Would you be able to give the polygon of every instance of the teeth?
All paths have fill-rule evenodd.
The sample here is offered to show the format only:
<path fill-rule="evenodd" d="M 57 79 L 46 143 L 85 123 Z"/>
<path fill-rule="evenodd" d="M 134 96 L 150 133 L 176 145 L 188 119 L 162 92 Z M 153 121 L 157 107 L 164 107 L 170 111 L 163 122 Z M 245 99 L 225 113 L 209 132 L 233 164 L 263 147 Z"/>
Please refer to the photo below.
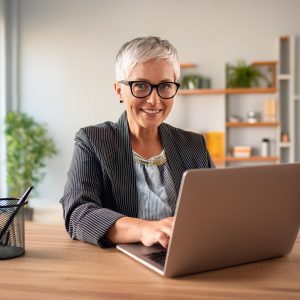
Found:
<path fill-rule="evenodd" d="M 149 114 L 155 114 L 159 113 L 160 110 L 147 110 L 143 109 L 143 111 Z"/>

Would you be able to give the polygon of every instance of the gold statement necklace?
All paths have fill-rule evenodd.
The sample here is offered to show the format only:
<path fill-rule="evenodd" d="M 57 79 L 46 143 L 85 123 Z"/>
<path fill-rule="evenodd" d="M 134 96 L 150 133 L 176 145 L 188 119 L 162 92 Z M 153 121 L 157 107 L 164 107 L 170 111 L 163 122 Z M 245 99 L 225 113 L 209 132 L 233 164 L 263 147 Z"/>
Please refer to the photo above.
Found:
<path fill-rule="evenodd" d="M 146 159 L 137 153 L 133 151 L 133 159 L 134 161 L 147 166 L 159 166 L 165 164 L 167 161 L 164 149 L 159 155 L 151 157 L 152 158 Z"/>

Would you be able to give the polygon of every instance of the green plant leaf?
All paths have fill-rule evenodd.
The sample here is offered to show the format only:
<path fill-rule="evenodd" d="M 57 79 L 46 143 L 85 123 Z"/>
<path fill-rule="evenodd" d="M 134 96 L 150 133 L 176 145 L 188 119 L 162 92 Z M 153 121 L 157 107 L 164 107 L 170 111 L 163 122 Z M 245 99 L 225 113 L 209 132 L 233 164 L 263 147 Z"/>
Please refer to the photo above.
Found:
<path fill-rule="evenodd" d="M 263 79 L 266 83 L 268 87 L 270 84 L 268 79 L 265 75 L 260 72 L 252 65 L 247 65 L 244 60 L 239 60 L 236 66 L 227 66 L 226 70 L 227 78 L 227 87 L 230 88 L 246 88 L 255 87 L 259 86 L 259 82 L 258 79 Z"/>
<path fill-rule="evenodd" d="M 24 113 L 18 112 L 9 112 L 6 117 L 5 122 L 5 132 L 7 148 L 7 182 L 10 194 L 13 197 L 20 197 L 29 186 L 37 186 L 41 181 L 43 177 L 47 159 L 58 153 L 53 140 L 48 136 L 46 126 L 36 121 L 31 117 Z"/>

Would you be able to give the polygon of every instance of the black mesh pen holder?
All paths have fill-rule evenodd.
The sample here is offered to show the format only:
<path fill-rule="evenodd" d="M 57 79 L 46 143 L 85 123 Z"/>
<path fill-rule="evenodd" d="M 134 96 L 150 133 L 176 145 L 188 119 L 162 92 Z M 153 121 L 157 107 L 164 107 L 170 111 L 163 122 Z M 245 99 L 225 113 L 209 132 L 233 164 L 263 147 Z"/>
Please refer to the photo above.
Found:
<path fill-rule="evenodd" d="M 24 206 L 28 203 L 27 201 L 21 204 L 17 204 L 20 199 L 16 198 L 0 198 L 0 255 L 0 260 L 12 258 L 22 256 L 25 252 L 25 248 L 24 225 Z"/>

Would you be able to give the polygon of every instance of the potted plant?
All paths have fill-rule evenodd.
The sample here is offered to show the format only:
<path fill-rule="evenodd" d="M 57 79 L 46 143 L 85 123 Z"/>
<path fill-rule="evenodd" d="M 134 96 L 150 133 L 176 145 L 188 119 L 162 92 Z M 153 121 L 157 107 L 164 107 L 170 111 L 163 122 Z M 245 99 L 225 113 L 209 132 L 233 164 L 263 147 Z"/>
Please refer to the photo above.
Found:
<path fill-rule="evenodd" d="M 258 87 L 259 85 L 259 80 L 263 80 L 266 84 L 268 86 L 270 86 L 270 83 L 267 77 L 259 71 L 252 65 L 247 65 L 244 60 L 239 60 L 236 66 L 227 66 L 226 70 L 227 72 L 227 87 L 230 88 L 245 88 Z"/>
<path fill-rule="evenodd" d="M 41 181 L 44 175 L 45 175 L 44 170 L 46 159 L 56 154 L 57 152 L 55 145 L 52 139 L 48 137 L 47 130 L 44 124 L 39 123 L 25 113 L 17 112 L 9 112 L 6 117 L 5 122 L 5 132 L 7 147 L 7 183 L 10 196 L 19 198 L 30 185 L 36 187 Z M 33 209 L 28 206 L 25 210 L 25 217 L 28 219 L 32 219 Z"/>
<path fill-rule="evenodd" d="M 181 88 L 184 89 L 196 89 L 200 87 L 201 76 L 197 74 L 188 74 L 184 76 L 183 77 L 181 81 Z"/>

